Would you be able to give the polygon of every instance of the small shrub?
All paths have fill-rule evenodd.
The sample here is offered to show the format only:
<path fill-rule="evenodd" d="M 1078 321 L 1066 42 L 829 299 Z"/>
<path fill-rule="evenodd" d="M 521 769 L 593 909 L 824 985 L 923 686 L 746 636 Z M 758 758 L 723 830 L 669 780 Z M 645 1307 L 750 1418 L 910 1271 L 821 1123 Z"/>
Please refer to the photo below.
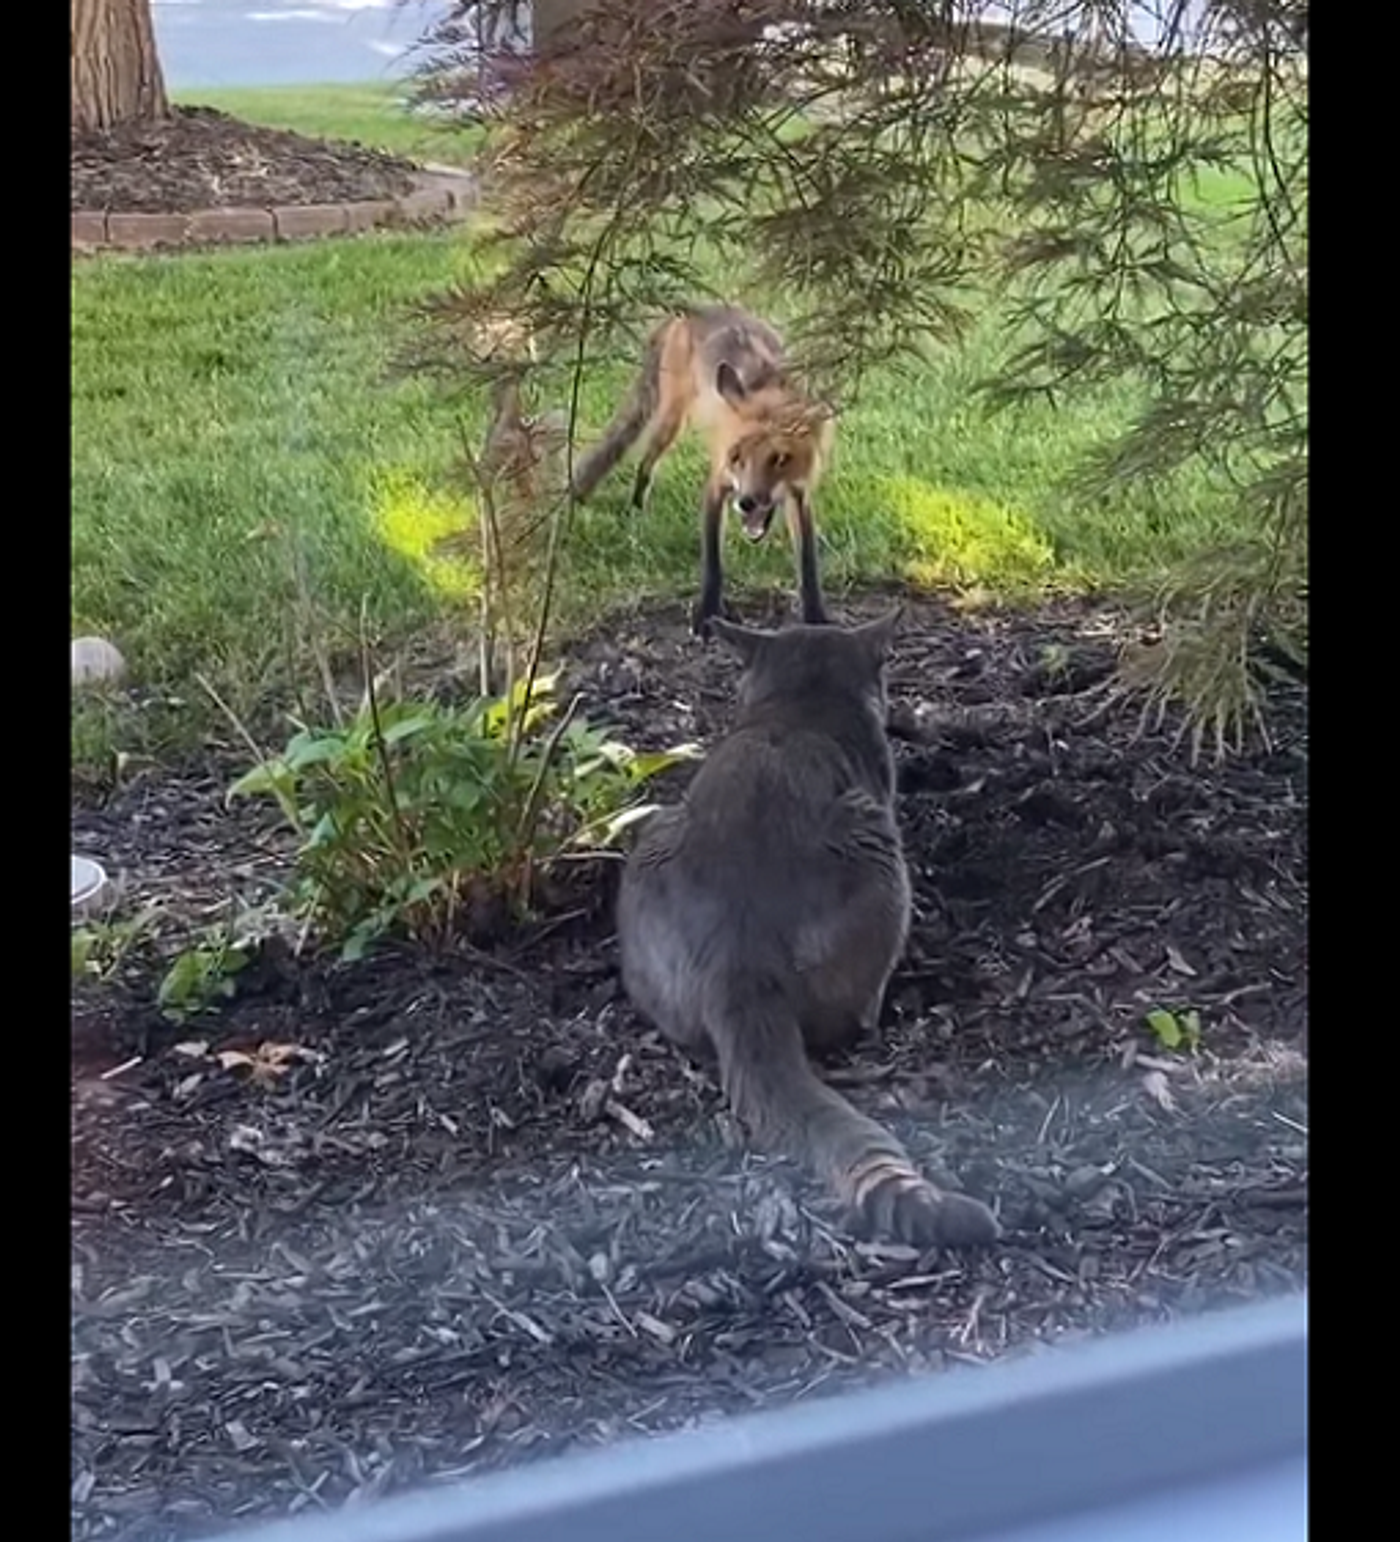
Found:
<path fill-rule="evenodd" d="M 293 903 L 349 959 L 359 958 L 377 939 L 393 930 L 438 945 L 455 933 L 479 935 L 533 911 L 540 878 L 567 856 L 606 848 L 624 825 L 644 813 L 636 792 L 650 778 L 696 753 L 690 745 L 658 754 L 639 754 L 568 710 L 558 713 L 551 680 L 538 678 L 528 690 L 523 681 L 505 695 L 457 706 L 407 699 L 378 704 L 371 690 L 356 715 L 337 728 L 300 727 L 281 754 L 258 764 L 234 785 L 229 796 L 270 795 L 299 836 Z"/>

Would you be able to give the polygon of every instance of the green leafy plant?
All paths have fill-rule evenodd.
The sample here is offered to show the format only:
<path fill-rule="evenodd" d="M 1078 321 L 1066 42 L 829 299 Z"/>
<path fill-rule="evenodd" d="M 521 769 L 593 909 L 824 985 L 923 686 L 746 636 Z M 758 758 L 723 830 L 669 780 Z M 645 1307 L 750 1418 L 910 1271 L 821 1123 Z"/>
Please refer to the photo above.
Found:
<path fill-rule="evenodd" d="M 391 930 L 438 945 L 454 934 L 479 935 L 533 911 L 543 881 L 567 859 L 610 847 L 623 827 L 646 812 L 636 793 L 647 780 L 697 753 L 691 745 L 643 755 L 577 717 L 577 700 L 560 712 L 554 694 L 554 678 L 519 680 L 507 693 L 458 706 L 408 698 L 380 703 L 372 682 L 357 713 L 331 729 L 301 725 L 281 754 L 259 762 L 230 789 L 230 796 L 264 795 L 273 798 L 299 837 L 293 903 L 349 959 L 357 958 Z"/>
<path fill-rule="evenodd" d="M 1146 1014 L 1146 1022 L 1160 1046 L 1171 1051 L 1184 1050 L 1192 1054 L 1197 1053 L 1201 1038 L 1201 1027 L 1198 1013 L 1192 1009 L 1176 1013 L 1157 1007 Z"/>
<path fill-rule="evenodd" d="M 1043 646 L 1040 653 L 1040 664 L 1047 678 L 1057 681 L 1068 674 L 1071 658 L 1070 650 L 1063 644 L 1051 643 Z"/>
<path fill-rule="evenodd" d="M 130 917 L 89 922 L 73 928 L 71 942 L 71 975 L 73 979 L 107 980 L 115 975 L 133 952 L 155 937 L 160 908 L 151 904 Z"/>
<path fill-rule="evenodd" d="M 175 1022 L 184 1022 L 233 997 L 237 987 L 237 976 L 253 961 L 269 938 L 286 929 L 289 919 L 273 904 L 242 907 L 225 919 L 199 930 L 193 943 L 176 954 L 167 966 L 157 992 L 158 1005 L 165 1016 Z"/>
<path fill-rule="evenodd" d="M 162 978 L 157 995 L 158 1005 L 165 1016 L 177 1022 L 183 1022 L 232 997 L 236 988 L 235 975 L 247 965 L 252 955 L 251 945 L 225 935 L 211 937 L 177 955 Z"/>

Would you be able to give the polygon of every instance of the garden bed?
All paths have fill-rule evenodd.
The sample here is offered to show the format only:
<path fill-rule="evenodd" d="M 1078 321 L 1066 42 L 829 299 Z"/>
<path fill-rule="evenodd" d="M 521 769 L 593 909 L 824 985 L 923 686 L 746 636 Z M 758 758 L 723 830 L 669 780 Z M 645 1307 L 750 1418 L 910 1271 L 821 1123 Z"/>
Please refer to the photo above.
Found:
<path fill-rule="evenodd" d="M 293 132 L 254 125 L 207 107 L 180 107 L 164 120 L 123 125 L 106 133 L 72 133 L 71 210 L 175 214 L 223 208 L 255 208 L 389 201 L 412 193 L 416 167 L 407 160 L 351 143 L 313 138 Z"/>
<path fill-rule="evenodd" d="M 916 887 L 917 921 L 878 1035 L 829 1070 L 855 1101 L 897 1128 L 921 1161 L 998 1206 L 1008 1236 L 983 1256 L 926 1256 L 853 1239 L 822 1192 L 788 1164 L 742 1151 L 714 1086 L 638 1022 L 619 989 L 606 872 L 575 911 L 542 920 L 492 953 L 439 959 L 391 948 L 352 968 L 278 952 L 248 969 L 233 1000 L 210 1020 L 173 1027 L 154 1008 L 155 965 L 142 962 L 73 994 L 73 1536 L 159 1539 L 469 1473 L 904 1374 L 998 1358 L 1035 1344 L 1299 1288 L 1307 1270 L 1306 889 L 1307 732 L 1302 694 L 1282 687 L 1272 703 L 1273 741 L 1221 766 L 1204 764 L 1103 696 L 1116 621 L 1087 606 L 968 615 L 922 601 L 910 607 L 892 670 L 903 824 Z M 146 776 L 73 813 L 73 842 L 126 881 L 125 910 L 158 901 L 173 927 L 203 924 L 231 894 L 266 895 L 285 868 L 287 840 L 257 806 L 222 802 L 243 761 L 233 755 Z M 737 667 L 725 651 L 692 642 L 679 606 L 612 623 L 572 648 L 568 672 L 590 718 L 611 721 L 638 748 L 713 737 L 730 718 Z M 1150 1010 L 1198 1014 L 1198 1053 L 1168 1050 L 1146 1026 Z M 260 1078 L 248 1066 L 267 1044 L 283 1046 Z"/>

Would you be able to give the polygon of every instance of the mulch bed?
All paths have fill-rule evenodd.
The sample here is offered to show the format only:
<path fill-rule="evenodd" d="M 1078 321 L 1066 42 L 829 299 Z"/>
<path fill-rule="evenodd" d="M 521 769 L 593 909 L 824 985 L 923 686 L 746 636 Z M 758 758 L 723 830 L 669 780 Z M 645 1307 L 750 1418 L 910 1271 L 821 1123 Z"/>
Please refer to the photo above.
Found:
<path fill-rule="evenodd" d="M 392 199 L 412 192 L 414 167 L 409 161 L 351 143 L 325 141 L 290 132 L 251 125 L 207 107 L 176 108 L 166 121 L 125 125 L 107 133 L 72 134 L 71 205 L 73 211 L 187 213 L 216 208 L 331 204 Z"/>
<path fill-rule="evenodd" d="M 575 913 L 551 918 L 488 955 L 441 959 L 390 949 L 353 968 L 279 955 L 250 970 L 233 1002 L 206 1022 L 174 1029 L 152 1008 L 153 966 L 136 961 L 118 983 L 75 991 L 73 1003 L 73 1537 L 159 1540 L 325 1505 L 887 1379 L 1022 1353 L 1035 1345 L 1300 1288 L 1307 1274 L 1306 711 L 1300 692 L 1281 687 L 1273 703 L 1273 741 L 1221 766 L 1202 764 L 1103 695 L 1116 621 L 1089 607 L 972 616 L 922 602 L 911 607 L 892 674 L 906 839 L 916 878 L 918 920 L 878 1036 L 829 1069 L 857 1103 L 894 1124 L 929 1170 L 997 1204 L 1008 1238 L 985 1256 L 926 1255 L 857 1241 L 823 1194 L 787 1163 L 743 1151 L 712 1083 L 644 1029 L 620 995 L 605 878 Z M 128 906 L 160 900 L 177 926 L 203 921 L 230 893 L 265 894 L 284 864 L 285 840 L 257 809 L 222 806 L 234 756 L 202 767 L 145 777 L 73 815 L 74 844 L 127 876 Z M 640 746 L 711 737 L 729 720 L 736 666 L 724 651 L 692 643 L 678 607 L 613 624 L 571 650 L 570 683 Z M 1198 1011 L 1203 1045 L 1195 1057 L 1167 1054 L 1142 1025 L 1154 1006 Z M 304 1055 L 262 1086 L 210 1054 L 291 1043 Z"/>

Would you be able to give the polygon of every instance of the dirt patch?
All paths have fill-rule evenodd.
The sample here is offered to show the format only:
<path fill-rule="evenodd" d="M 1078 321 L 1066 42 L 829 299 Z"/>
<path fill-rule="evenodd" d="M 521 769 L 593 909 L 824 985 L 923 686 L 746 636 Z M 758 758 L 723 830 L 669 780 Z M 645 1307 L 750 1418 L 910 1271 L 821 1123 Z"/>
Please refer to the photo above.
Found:
<path fill-rule="evenodd" d="M 72 134 L 71 206 L 74 211 L 185 213 L 216 208 L 317 205 L 394 199 L 412 192 L 415 167 L 408 161 L 351 143 L 325 141 L 290 132 L 255 126 L 209 108 L 174 108 L 171 117 L 160 122 L 125 125 L 107 133 Z"/>
<path fill-rule="evenodd" d="M 983 1257 L 929 1256 L 857 1242 L 822 1193 L 789 1165 L 741 1150 L 713 1085 L 640 1025 L 619 990 L 606 874 L 575 913 L 549 919 L 492 956 L 434 959 L 392 950 L 352 969 L 278 956 L 257 965 L 225 1012 L 177 1031 L 153 1011 L 148 970 L 73 997 L 73 1536 L 175 1538 L 248 1517 L 290 1512 L 880 1380 L 1018 1353 L 1032 1345 L 1300 1287 L 1307 1268 L 1306 717 L 1298 694 L 1275 701 L 1273 743 L 1223 767 L 1201 765 L 1098 695 L 1112 656 L 1113 617 L 1086 608 L 968 617 L 932 604 L 914 606 L 893 666 L 903 825 L 916 884 L 916 928 L 878 1035 L 829 1069 L 856 1102 L 894 1125 L 931 1172 L 996 1204 L 1009 1236 Z M 204 919 L 234 889 L 256 898 L 277 880 L 286 843 L 255 809 L 223 810 L 229 763 L 147 779 L 74 816 L 74 843 L 126 875 L 129 905 L 159 898 L 178 923 Z M 737 666 L 723 651 L 691 643 L 679 608 L 612 625 L 574 648 L 569 672 L 587 707 L 650 747 L 714 734 L 728 721 Z M 294 1043 L 303 1056 L 263 1087 L 200 1052 Z M 1203 1046 L 1195 1057 L 1167 1054 L 1143 1027 L 1155 1006 L 1199 1013 Z"/>

